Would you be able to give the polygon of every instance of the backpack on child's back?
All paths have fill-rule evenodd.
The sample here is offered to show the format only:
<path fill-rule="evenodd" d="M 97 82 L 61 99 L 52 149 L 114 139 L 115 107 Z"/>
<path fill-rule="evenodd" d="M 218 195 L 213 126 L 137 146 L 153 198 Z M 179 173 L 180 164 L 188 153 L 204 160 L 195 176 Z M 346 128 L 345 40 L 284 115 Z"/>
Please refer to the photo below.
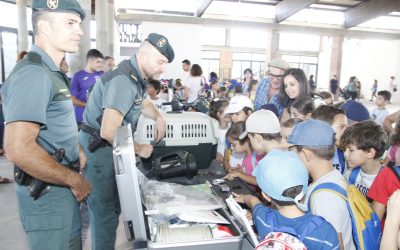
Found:
<path fill-rule="evenodd" d="M 346 190 L 340 186 L 334 183 L 320 183 L 313 191 L 310 195 L 310 198 L 308 204 L 309 209 L 311 209 L 311 199 L 313 194 L 320 191 L 326 191 L 335 193 L 345 200 L 352 222 L 352 233 L 355 246 L 357 250 L 378 250 L 379 248 L 382 232 L 381 223 L 377 214 L 373 211 L 364 195 L 353 185 L 347 184 L 347 188 Z"/>
<path fill-rule="evenodd" d="M 272 210 L 267 217 L 267 224 L 272 227 L 272 232 L 268 233 L 264 239 L 256 246 L 255 250 L 272 249 L 297 250 L 308 250 L 303 241 L 312 232 L 325 222 L 325 219 L 319 216 L 314 216 L 309 220 L 307 225 L 303 232 L 297 232 L 293 227 L 287 226 L 278 225 L 276 216 Z"/>

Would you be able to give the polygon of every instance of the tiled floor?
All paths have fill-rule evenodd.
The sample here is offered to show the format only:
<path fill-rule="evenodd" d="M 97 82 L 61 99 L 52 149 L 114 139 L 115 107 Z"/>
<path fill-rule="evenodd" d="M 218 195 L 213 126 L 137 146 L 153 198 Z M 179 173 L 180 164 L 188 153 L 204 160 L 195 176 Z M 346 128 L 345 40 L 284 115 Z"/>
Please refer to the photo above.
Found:
<path fill-rule="evenodd" d="M 26 236 L 20 224 L 18 213 L 17 203 L 14 188 L 14 184 L 2 184 L 0 187 L 0 250 L 27 250 L 28 248 Z M 126 240 L 124 228 L 121 222 L 118 231 L 116 249 L 119 250 L 131 249 L 131 244 Z M 0 158 L 0 176 L 12 178 L 13 174 L 13 169 L 11 164 L 4 158 Z M 392 100 L 393 104 L 389 105 L 388 108 L 390 112 L 394 112 L 400 108 L 400 98 L 397 94 Z M 374 107 L 372 102 L 366 101 L 362 101 L 370 110 Z M 90 241 L 85 249 L 90 249 Z"/>

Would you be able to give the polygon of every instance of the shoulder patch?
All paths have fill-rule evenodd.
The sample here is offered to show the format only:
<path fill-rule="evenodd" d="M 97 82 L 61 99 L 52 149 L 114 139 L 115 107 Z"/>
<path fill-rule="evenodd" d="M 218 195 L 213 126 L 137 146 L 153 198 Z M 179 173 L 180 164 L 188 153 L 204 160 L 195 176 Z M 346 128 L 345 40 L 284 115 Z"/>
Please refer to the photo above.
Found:
<path fill-rule="evenodd" d="M 42 59 L 40 55 L 40 54 L 33 52 L 29 52 L 27 55 L 27 59 L 30 63 L 41 64 L 42 64 Z"/>

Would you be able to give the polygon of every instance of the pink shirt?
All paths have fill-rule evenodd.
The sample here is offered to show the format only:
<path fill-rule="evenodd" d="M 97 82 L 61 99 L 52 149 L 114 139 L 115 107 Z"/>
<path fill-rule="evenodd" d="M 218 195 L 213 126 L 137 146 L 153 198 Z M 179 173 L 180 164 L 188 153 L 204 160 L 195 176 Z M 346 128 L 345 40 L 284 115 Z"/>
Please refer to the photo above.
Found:
<path fill-rule="evenodd" d="M 255 160 L 255 166 L 253 166 L 253 154 L 255 155 L 255 153 L 251 153 L 252 154 L 247 154 L 243 160 L 242 164 L 242 168 L 243 172 L 244 173 L 251 176 L 252 174 L 253 168 L 255 168 L 260 160 L 266 155 L 264 154 L 260 155 L 256 155 Z"/>

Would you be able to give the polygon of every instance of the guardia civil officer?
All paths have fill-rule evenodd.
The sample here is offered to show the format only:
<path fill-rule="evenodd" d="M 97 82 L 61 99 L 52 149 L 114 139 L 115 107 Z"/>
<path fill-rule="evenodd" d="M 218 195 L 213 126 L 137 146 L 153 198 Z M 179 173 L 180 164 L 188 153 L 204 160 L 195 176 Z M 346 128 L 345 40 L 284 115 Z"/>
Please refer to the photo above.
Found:
<path fill-rule="evenodd" d="M 90 183 L 79 173 L 78 159 L 84 161 L 84 155 L 78 146 L 78 132 L 66 75 L 60 71 L 59 66 L 66 52 L 78 52 L 80 37 L 83 33 L 80 27 L 81 20 L 85 17 L 85 13 L 77 1 L 73 0 L 32 0 L 32 22 L 35 38 L 35 44 L 32 49 L 16 66 L 2 87 L 3 107 L 6 125 L 5 140 L 8 159 L 15 164 L 15 176 L 20 218 L 24 229 L 28 237 L 30 249 L 37 250 L 54 250 L 81 249 L 80 230 L 80 216 L 78 202 L 87 198 L 91 188 Z"/>
<path fill-rule="evenodd" d="M 83 117 L 84 122 L 79 133 L 79 140 L 88 158 L 84 174 L 92 184 L 92 192 L 87 201 L 89 211 L 92 240 L 92 248 L 98 250 L 107 250 L 114 249 L 120 207 L 113 164 L 112 144 L 116 130 L 119 126 L 131 123 L 134 129 L 140 113 L 155 120 L 156 133 L 155 137 L 157 141 L 163 138 L 165 134 L 165 119 L 149 100 L 145 100 L 148 78 L 159 79 L 161 74 L 165 71 L 167 63 L 172 62 L 175 54 L 167 38 L 162 35 L 152 33 L 141 45 L 136 54 L 129 59 L 123 61 L 111 71 L 107 72 L 95 85 L 89 97 Z M 149 157 L 153 149 L 151 145 L 135 145 L 135 150 L 137 154 L 145 158 Z"/>

